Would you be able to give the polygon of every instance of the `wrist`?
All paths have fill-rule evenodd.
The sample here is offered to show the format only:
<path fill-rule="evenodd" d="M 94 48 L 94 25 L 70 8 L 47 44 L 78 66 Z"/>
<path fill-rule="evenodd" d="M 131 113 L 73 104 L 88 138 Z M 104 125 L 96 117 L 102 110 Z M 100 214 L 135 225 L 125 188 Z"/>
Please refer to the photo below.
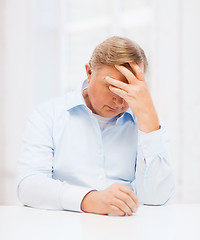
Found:
<path fill-rule="evenodd" d="M 158 118 L 157 114 L 152 115 L 142 116 L 136 119 L 138 119 L 138 129 L 143 132 L 148 133 L 155 131 L 159 129 L 160 129 L 159 119 Z"/>
<path fill-rule="evenodd" d="M 81 203 L 81 210 L 85 212 L 91 213 L 93 210 L 94 206 L 96 202 L 96 196 L 98 192 L 97 190 L 93 190 L 89 192 L 84 196 L 84 197 Z"/>
<path fill-rule="evenodd" d="M 142 132 L 146 133 L 150 133 L 156 131 L 160 129 L 160 125 L 158 124 L 159 125 L 156 124 L 154 125 L 145 125 L 137 128 Z"/>

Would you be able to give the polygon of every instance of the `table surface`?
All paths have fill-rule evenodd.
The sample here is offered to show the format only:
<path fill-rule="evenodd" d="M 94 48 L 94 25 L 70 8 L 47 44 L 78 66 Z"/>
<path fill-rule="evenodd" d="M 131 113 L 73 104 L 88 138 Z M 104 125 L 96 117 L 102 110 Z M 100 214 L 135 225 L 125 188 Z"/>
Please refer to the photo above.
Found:
<path fill-rule="evenodd" d="M 0 206 L 0 239 L 3 240 L 11 239 L 30 240 L 41 240 L 61 239 L 90 240 L 97 240 L 101 239 L 106 240 L 131 239 L 138 240 L 158 240 L 172 240 L 183 240 L 185 239 L 200 240 L 200 204 L 181 204 L 177 205 L 155 206 L 140 206 L 140 207 L 137 213 L 131 216 L 120 217 L 116 216 L 105 216 L 92 214 L 80 213 L 65 211 L 61 211 L 43 210 L 18 206 Z"/>

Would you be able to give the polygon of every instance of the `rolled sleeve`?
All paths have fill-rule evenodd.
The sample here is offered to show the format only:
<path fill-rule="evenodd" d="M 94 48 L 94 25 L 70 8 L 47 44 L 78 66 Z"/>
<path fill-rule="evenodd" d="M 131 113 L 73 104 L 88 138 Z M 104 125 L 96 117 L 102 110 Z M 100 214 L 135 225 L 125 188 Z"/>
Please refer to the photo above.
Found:
<path fill-rule="evenodd" d="M 155 156 L 168 152 L 168 147 L 169 139 L 167 135 L 165 126 L 162 124 L 159 129 L 153 132 L 147 133 L 141 132 L 143 131 L 138 130 L 138 156 L 146 160 L 147 161 L 146 164 L 150 164 L 152 158 L 153 159 Z"/>
<path fill-rule="evenodd" d="M 138 130 L 138 145 L 140 152 L 143 156 L 143 157 L 147 157 L 163 152 L 167 151 L 166 150 L 165 144 L 167 139 L 166 130 L 164 126 L 162 124 L 160 128 L 160 129 L 157 130 L 153 132 L 147 133 L 141 132 L 143 131 Z"/>
<path fill-rule="evenodd" d="M 136 174 L 136 178 L 133 186 L 137 193 L 140 202 L 144 204 L 151 205 L 162 205 L 166 203 L 171 197 L 174 193 L 175 186 L 174 173 L 171 162 L 170 158 L 169 143 L 169 138 L 167 134 L 165 126 L 162 123 L 160 129 L 150 133 L 145 133 L 138 130 L 138 153 Z"/>

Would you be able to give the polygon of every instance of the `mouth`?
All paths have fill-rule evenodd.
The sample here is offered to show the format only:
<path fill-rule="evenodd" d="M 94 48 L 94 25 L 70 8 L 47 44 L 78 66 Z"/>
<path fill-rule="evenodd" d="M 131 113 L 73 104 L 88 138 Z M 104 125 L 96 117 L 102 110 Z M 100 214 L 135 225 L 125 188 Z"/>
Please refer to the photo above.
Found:
<path fill-rule="evenodd" d="M 122 109 L 123 108 L 116 107 L 118 108 L 113 108 L 109 106 L 108 105 L 109 110 L 115 112 L 116 112 Z"/>

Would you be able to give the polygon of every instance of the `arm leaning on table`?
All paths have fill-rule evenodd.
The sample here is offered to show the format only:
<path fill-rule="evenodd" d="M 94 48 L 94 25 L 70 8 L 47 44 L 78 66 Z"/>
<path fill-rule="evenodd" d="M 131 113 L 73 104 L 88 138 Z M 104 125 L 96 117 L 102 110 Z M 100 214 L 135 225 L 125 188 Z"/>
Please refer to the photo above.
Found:
<path fill-rule="evenodd" d="M 165 126 L 161 124 L 161 128 L 160 129 L 150 133 L 146 133 L 139 131 L 138 138 L 138 152 L 136 170 L 136 177 L 132 184 L 133 188 L 137 195 L 139 199 L 140 203 L 148 205 L 163 205 L 171 198 L 175 191 L 175 180 L 174 173 L 172 165 L 170 161 L 169 150 L 169 139 L 167 135 Z"/>
<path fill-rule="evenodd" d="M 81 211 L 80 206 L 82 199 L 89 191 L 94 190 L 86 187 L 72 186 L 64 181 L 56 180 L 52 178 L 53 170 L 52 168 L 53 164 L 54 146 L 53 137 L 54 119 L 55 117 L 54 102 L 49 102 L 42 105 L 33 112 L 30 117 L 24 133 L 22 151 L 18 163 L 19 169 L 18 190 L 17 188 L 18 197 L 22 204 L 36 208 L 47 209 L 61 210 L 65 209 L 75 211 Z"/>

